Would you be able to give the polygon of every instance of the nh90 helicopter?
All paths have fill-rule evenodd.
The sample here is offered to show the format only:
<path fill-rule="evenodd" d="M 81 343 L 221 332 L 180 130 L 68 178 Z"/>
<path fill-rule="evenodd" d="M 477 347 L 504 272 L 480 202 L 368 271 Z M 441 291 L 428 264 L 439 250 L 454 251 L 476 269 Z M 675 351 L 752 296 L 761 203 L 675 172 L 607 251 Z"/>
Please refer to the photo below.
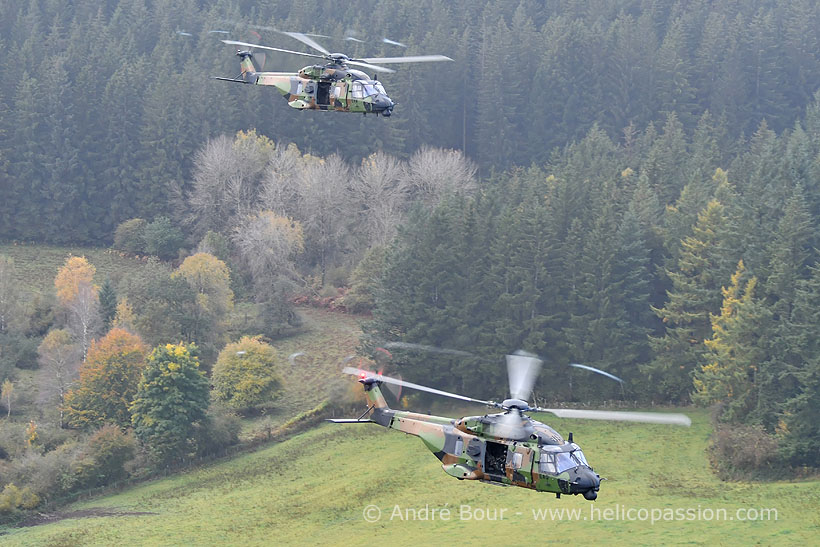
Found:
<path fill-rule="evenodd" d="M 288 35 L 319 51 L 321 55 L 301 52 L 232 40 L 221 40 L 226 44 L 241 47 L 235 54 L 240 57 L 240 74 L 234 78 L 217 77 L 218 80 L 275 87 L 285 98 L 289 106 L 301 110 L 316 110 L 370 113 L 387 117 L 391 115 L 395 104 L 378 80 L 350 66 L 362 67 L 377 72 L 396 72 L 380 64 L 452 61 L 449 57 L 438 55 L 391 57 L 378 57 L 354 59 L 342 53 L 332 53 L 305 34 L 293 32 L 283 32 Z M 322 59 L 327 63 L 304 67 L 296 73 L 280 72 L 259 72 L 254 63 L 253 51 L 257 49 L 280 52 Z"/>
<path fill-rule="evenodd" d="M 364 387 L 369 403 L 368 409 L 357 419 L 333 419 L 337 423 L 373 423 L 419 437 L 425 445 L 442 463 L 443 470 L 449 475 L 461 480 L 475 480 L 554 493 L 560 498 L 561 494 L 580 495 L 591 501 L 597 498 L 601 479 L 588 462 L 580 446 L 573 441 L 572 432 L 566 440 L 552 428 L 527 416 L 524 412 L 544 412 L 563 418 L 577 418 L 626 421 L 689 426 L 692 421 L 684 414 L 533 408 L 525 401 L 530 395 L 542 361 L 535 356 L 520 352 L 506 356 L 511 397 L 500 403 L 475 399 L 427 387 L 356 368 L 346 367 L 343 372 L 357 376 Z M 459 400 L 482 404 L 502 410 L 498 413 L 455 419 L 390 409 L 380 389 L 383 384 L 403 386 Z"/>

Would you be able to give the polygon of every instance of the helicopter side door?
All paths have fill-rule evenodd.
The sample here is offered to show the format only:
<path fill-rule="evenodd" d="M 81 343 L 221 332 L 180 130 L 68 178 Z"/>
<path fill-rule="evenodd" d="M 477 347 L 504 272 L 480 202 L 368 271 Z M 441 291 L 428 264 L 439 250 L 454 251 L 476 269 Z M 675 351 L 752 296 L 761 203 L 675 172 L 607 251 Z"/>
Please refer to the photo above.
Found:
<path fill-rule="evenodd" d="M 506 464 L 507 478 L 515 484 L 523 486 L 532 486 L 532 472 L 534 457 L 534 452 L 532 448 L 522 445 L 513 444 L 509 446 Z"/>
<path fill-rule="evenodd" d="M 317 83 L 316 100 L 317 106 L 328 106 L 330 103 L 330 98 L 331 82 L 321 81 Z"/>
<path fill-rule="evenodd" d="M 348 110 L 348 102 L 347 91 L 348 87 L 346 83 L 342 81 L 337 83 L 333 86 L 331 91 L 332 101 L 332 105 L 335 110 L 340 110 L 344 111 Z"/>

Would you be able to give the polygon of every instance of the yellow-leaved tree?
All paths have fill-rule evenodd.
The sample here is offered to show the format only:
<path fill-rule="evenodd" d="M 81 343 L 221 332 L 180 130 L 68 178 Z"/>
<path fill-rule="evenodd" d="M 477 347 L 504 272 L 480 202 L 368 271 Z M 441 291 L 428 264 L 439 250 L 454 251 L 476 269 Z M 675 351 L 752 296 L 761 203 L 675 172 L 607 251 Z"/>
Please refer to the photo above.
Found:
<path fill-rule="evenodd" d="M 238 342 L 229 344 L 221 351 L 213 368 L 212 377 L 215 398 L 234 410 L 244 410 L 272 403 L 275 395 L 281 386 L 281 380 L 277 371 L 279 358 L 278 354 L 272 346 L 255 337 L 244 337 Z"/>
<path fill-rule="evenodd" d="M 97 269 L 84 257 L 71 256 L 66 261 L 63 267 L 59 270 L 55 280 L 55 284 L 58 300 L 66 315 L 66 323 L 75 339 L 79 342 L 82 350 L 82 359 L 85 360 L 89 344 L 92 339 L 102 325 L 102 321 L 99 311 L 98 287 L 93 284 L 93 279 Z"/>
<path fill-rule="evenodd" d="M 196 307 L 192 312 L 193 325 L 191 330 L 192 338 L 202 345 L 207 346 L 218 346 L 224 334 L 228 319 L 228 315 L 233 308 L 233 293 L 230 287 L 230 271 L 225 263 L 211 254 L 200 252 L 186 258 L 176 271 L 171 276 L 176 279 L 183 278 L 196 294 Z"/>
<path fill-rule="evenodd" d="M 84 257 L 70 256 L 59 270 L 55 279 L 55 286 L 58 300 L 61 305 L 66 306 L 76 298 L 83 284 L 93 287 L 93 280 L 97 269 Z"/>
<path fill-rule="evenodd" d="M 766 326 L 771 319 L 771 313 L 755 295 L 757 277 L 749 277 L 741 260 L 731 278 L 730 286 L 722 288 L 723 300 L 720 314 L 711 316 L 713 336 L 704 342 L 708 349 L 708 363 L 695 371 L 693 401 L 705 405 L 720 403 L 724 405 L 724 418 L 731 420 L 741 420 L 754 410 L 759 390 L 757 374 L 766 361 L 766 345 L 770 342 L 765 333 L 770 332 Z"/>

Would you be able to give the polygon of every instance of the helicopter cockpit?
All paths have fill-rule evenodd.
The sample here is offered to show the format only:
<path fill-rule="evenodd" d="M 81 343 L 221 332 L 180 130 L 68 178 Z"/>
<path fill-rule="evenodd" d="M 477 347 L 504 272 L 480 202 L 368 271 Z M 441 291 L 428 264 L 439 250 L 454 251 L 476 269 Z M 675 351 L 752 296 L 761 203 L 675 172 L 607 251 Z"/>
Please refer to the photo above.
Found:
<path fill-rule="evenodd" d="M 576 444 L 570 442 L 569 447 L 543 447 L 540 456 L 538 469 L 540 473 L 554 474 L 559 474 L 563 472 L 581 466 L 590 467 L 580 447 Z"/>
<path fill-rule="evenodd" d="M 363 99 L 370 96 L 379 94 L 386 95 L 386 91 L 380 82 L 376 81 L 366 81 L 354 81 L 351 85 L 351 98 L 356 99 Z"/>

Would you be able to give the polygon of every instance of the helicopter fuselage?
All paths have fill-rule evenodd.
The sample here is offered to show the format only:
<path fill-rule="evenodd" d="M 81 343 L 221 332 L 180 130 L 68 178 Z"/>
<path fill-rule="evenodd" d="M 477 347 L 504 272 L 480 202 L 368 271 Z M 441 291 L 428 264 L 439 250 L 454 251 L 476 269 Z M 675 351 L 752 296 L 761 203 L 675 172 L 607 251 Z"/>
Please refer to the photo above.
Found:
<path fill-rule="evenodd" d="M 275 87 L 283 96 L 291 107 L 300 110 L 315 110 L 369 113 L 386 116 L 391 116 L 394 103 L 389 97 L 380 82 L 369 78 L 364 72 L 349 68 L 342 64 L 314 65 L 304 67 L 296 73 L 280 72 L 256 72 L 250 54 L 242 56 L 242 68 L 241 79 L 243 83 Z M 240 56 L 247 52 L 239 52 Z"/>
<path fill-rule="evenodd" d="M 580 494 L 590 501 L 596 499 L 601 479 L 588 464 L 579 446 L 571 441 L 566 441 L 554 430 L 547 425 L 527 417 L 514 418 L 527 421 L 513 428 L 508 426 L 509 418 L 503 413 L 457 419 L 389 409 L 381 392 L 378 381 L 372 378 L 361 380 L 371 404 L 369 421 L 399 431 L 419 437 L 425 445 L 442 463 L 443 470 L 449 475 L 461 480 L 476 480 L 510 486 L 515 486 L 557 494 Z"/>

